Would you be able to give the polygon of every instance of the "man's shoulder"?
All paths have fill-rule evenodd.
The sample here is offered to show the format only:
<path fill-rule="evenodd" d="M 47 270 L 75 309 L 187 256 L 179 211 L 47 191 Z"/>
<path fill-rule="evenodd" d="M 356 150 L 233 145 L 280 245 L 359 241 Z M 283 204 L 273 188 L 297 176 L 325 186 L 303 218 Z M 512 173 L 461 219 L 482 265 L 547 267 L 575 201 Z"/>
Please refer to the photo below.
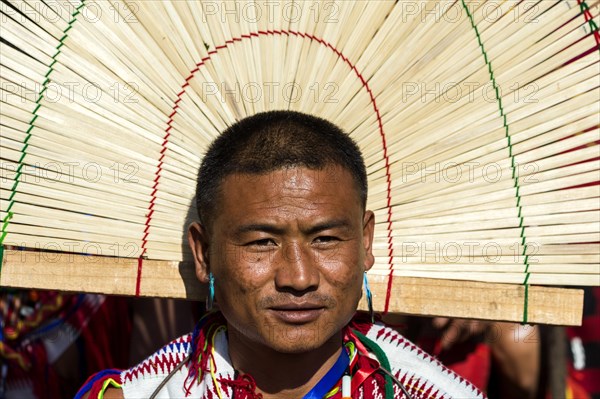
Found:
<path fill-rule="evenodd" d="M 122 388 L 125 398 L 134 393 L 137 395 L 142 392 L 150 394 L 156 390 L 163 380 L 167 379 L 172 383 L 176 383 L 182 386 L 187 374 L 184 367 L 186 360 L 192 352 L 192 334 L 187 334 L 172 341 L 161 348 L 135 366 L 122 372 L 121 377 Z"/>
<path fill-rule="evenodd" d="M 397 331 L 383 324 L 378 323 L 370 325 L 365 335 L 376 343 L 383 350 L 390 364 L 391 370 L 396 378 L 409 390 L 417 392 L 427 392 L 427 397 L 450 398 L 484 398 L 485 396 L 478 388 L 446 367 L 438 360 L 405 338 Z"/>
<path fill-rule="evenodd" d="M 141 376 L 156 374 L 168 374 L 190 354 L 192 349 L 192 338 L 191 334 L 187 334 L 168 343 L 138 364 L 122 373 L 122 377 L 124 381 L 130 381 Z"/>

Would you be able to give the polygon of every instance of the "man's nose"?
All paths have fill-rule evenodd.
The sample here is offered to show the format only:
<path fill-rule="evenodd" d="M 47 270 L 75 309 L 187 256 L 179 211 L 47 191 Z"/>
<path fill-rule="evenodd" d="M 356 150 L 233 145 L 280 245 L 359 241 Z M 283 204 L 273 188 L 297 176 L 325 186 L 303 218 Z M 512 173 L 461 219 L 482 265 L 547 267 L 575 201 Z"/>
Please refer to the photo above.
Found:
<path fill-rule="evenodd" d="M 275 281 L 276 286 L 279 290 L 302 292 L 315 290 L 319 284 L 319 272 L 316 260 L 312 255 L 309 247 L 296 242 L 283 245 L 278 262 L 278 266 Z"/>

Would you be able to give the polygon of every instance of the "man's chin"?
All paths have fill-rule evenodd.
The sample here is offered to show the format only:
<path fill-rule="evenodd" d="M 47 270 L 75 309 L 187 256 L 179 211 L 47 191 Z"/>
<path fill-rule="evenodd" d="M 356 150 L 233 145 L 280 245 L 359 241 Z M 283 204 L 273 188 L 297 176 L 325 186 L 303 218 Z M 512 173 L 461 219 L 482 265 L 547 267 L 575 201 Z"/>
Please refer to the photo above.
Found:
<path fill-rule="evenodd" d="M 281 353 L 296 354 L 312 351 L 320 348 L 335 335 L 336 330 L 331 328 L 324 328 L 317 323 L 312 323 L 303 325 L 285 325 L 275 328 L 272 335 L 265 340 L 265 345 L 276 351 Z"/>

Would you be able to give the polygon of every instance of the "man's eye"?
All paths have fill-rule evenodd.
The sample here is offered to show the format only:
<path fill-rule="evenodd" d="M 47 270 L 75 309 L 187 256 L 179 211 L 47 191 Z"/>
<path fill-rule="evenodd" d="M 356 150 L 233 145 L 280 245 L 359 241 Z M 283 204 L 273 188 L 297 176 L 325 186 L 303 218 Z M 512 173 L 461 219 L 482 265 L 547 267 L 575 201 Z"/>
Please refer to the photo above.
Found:
<path fill-rule="evenodd" d="M 319 236 L 314 239 L 313 242 L 317 244 L 323 244 L 334 243 L 340 240 L 336 237 L 332 236 Z"/>
<path fill-rule="evenodd" d="M 270 239 L 262 239 L 258 240 L 252 241 L 245 245 L 250 246 L 257 246 L 261 247 L 268 246 L 276 246 L 276 244 L 274 240 Z"/>

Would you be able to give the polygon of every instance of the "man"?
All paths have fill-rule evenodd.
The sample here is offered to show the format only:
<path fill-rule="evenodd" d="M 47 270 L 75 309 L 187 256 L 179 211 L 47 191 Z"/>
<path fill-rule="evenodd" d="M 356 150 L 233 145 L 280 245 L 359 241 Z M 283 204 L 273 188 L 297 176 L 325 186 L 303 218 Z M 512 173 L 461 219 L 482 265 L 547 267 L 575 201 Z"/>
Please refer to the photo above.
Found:
<path fill-rule="evenodd" d="M 89 397 L 120 398 L 176 397 L 209 398 L 439 398 L 475 398 L 483 396 L 476 388 L 451 372 L 393 331 L 380 324 L 373 324 L 365 317 L 355 316 L 365 272 L 373 265 L 374 213 L 366 210 L 367 180 L 365 165 L 357 145 L 341 130 L 325 120 L 291 111 L 273 111 L 243 119 L 229 128 L 212 143 L 200 167 L 197 191 L 199 221 L 189 228 L 189 242 L 194 256 L 198 280 L 209 284 L 209 304 L 215 297 L 219 310 L 201 319 L 193 334 L 174 341 L 136 367 L 123 372 L 109 371 L 92 378 L 82 389 L 78 397 L 89 390 Z"/>

